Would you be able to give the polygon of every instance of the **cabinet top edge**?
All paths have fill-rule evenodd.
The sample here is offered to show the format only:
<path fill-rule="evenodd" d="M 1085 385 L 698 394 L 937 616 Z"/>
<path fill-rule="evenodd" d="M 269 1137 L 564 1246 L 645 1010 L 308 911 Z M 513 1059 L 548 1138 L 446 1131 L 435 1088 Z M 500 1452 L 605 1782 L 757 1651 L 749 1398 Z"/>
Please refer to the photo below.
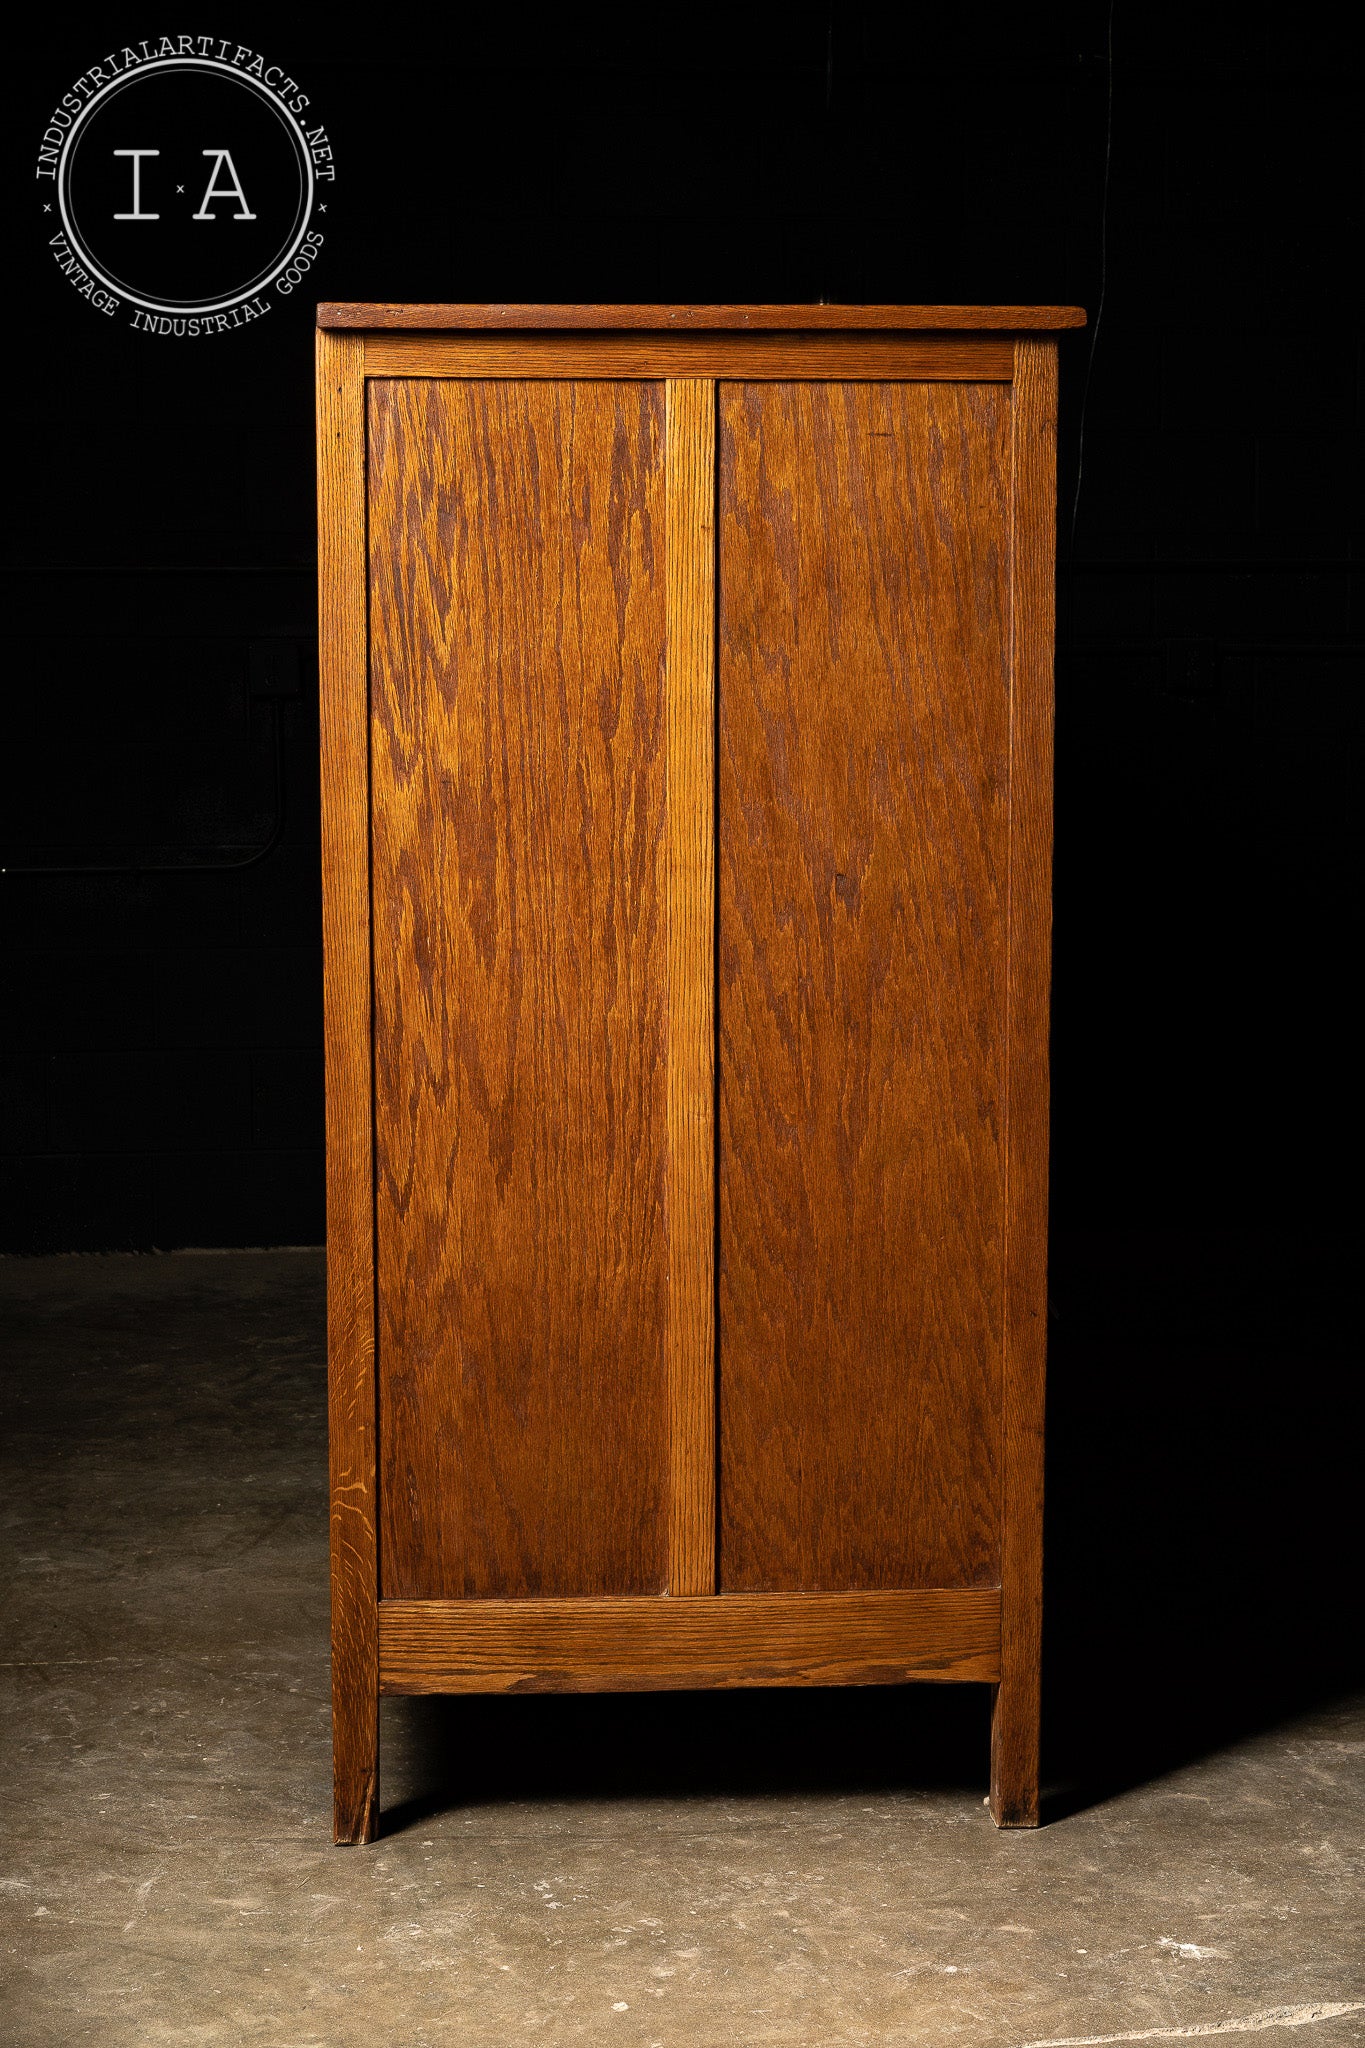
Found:
<path fill-rule="evenodd" d="M 933 306 L 825 304 L 691 305 L 595 304 L 409 304 L 324 302 L 317 305 L 317 327 L 335 330 L 689 330 L 694 331 L 775 330 L 898 331 L 927 330 L 1015 332 L 1053 332 L 1084 327 L 1087 317 L 1084 308 L 1063 306 Z"/>

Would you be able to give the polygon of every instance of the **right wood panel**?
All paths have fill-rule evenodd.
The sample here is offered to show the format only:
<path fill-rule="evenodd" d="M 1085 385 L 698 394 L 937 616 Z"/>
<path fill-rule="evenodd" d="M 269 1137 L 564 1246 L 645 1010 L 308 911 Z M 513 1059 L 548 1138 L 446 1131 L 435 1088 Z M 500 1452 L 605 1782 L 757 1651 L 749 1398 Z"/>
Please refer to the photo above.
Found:
<path fill-rule="evenodd" d="M 989 383 L 722 384 L 719 407 L 719 1586 L 729 1592 L 984 1585 L 999 1582 L 1005 993 L 1009 738 L 1009 387 Z"/>

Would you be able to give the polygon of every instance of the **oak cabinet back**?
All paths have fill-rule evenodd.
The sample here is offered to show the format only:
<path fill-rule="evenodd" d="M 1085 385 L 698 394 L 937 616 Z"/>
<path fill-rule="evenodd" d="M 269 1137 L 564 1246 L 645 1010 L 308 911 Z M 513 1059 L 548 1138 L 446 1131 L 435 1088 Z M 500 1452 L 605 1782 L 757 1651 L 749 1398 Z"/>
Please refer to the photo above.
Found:
<path fill-rule="evenodd" d="M 1067 309 L 964 309 L 956 332 L 931 308 L 784 323 L 761 309 L 670 309 L 553 323 L 542 309 L 421 310 L 331 308 L 320 341 L 336 1834 L 347 1841 L 375 1832 L 378 1692 L 970 1679 L 995 1685 L 991 1810 L 1000 1823 L 1036 1822 L 1045 1250 L 1055 340 Z"/>

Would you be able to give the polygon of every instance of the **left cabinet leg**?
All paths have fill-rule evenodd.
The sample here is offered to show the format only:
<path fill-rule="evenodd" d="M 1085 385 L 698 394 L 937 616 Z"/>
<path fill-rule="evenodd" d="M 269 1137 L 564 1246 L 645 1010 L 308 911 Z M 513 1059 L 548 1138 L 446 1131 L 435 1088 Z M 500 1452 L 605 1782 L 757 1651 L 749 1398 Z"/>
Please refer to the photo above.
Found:
<path fill-rule="evenodd" d="M 994 1689 L 991 1737 L 990 1815 L 997 1827 L 1036 1827 L 1039 1823 L 1040 1739 L 1040 1689 L 1037 1668 L 1005 1677 Z"/>
<path fill-rule="evenodd" d="M 359 1845 L 373 1841 L 377 1830 L 379 1803 L 378 1691 L 355 1681 L 361 1674 L 339 1670 L 334 1650 L 333 1687 L 333 1840 L 336 1845 Z"/>

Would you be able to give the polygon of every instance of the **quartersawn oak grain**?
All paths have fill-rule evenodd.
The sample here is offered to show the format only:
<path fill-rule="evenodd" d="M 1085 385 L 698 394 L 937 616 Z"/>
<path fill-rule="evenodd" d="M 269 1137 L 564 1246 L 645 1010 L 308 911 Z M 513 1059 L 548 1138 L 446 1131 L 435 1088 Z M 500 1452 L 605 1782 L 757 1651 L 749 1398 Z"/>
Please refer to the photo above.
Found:
<path fill-rule="evenodd" d="M 378 331 L 396 329 L 552 330 L 671 329 L 758 330 L 841 329 L 852 331 L 944 329 L 1008 332 L 1057 331 L 1085 326 L 1083 308 L 1059 306 L 927 306 L 809 303 L 757 305 L 402 304 L 322 302 L 317 307 L 318 327 Z"/>
<path fill-rule="evenodd" d="M 378 1688 L 374 1303 L 365 556 L 363 343 L 358 337 L 319 334 L 317 352 L 323 932 L 325 969 L 326 1169 L 334 1837 L 339 1844 L 372 1840 L 378 1811 Z"/>
<path fill-rule="evenodd" d="M 1055 506 L 1056 348 L 1027 340 L 1019 344 L 1012 410 L 1011 558 L 1013 563 L 1006 1139 L 1007 1176 L 1004 1340 L 1002 1628 L 1001 1675 L 992 1720 L 991 1812 L 998 1825 L 1037 1826 L 1039 1809 L 1044 1433 L 1046 1355 L 1052 795 Z"/>
<path fill-rule="evenodd" d="M 1010 391 L 995 385 L 733 384 L 720 387 L 719 877 L 720 1584 L 723 1592 L 993 1585 L 1000 1567 L 1000 1402 L 1008 700 Z"/>
<path fill-rule="evenodd" d="M 667 384 L 667 755 L 669 1044 L 668 1139 L 670 1498 L 668 1589 L 673 1595 L 702 1595 L 715 1591 L 714 1037 L 715 413 L 715 385 L 705 379 Z"/>
<path fill-rule="evenodd" d="M 920 1680 L 992 1682 L 999 1674 L 999 1593 L 985 1590 L 755 1596 L 729 1595 L 718 1598 L 429 1602 L 383 1601 L 380 1608 L 381 1678 L 384 1693 L 632 1690 L 783 1685 L 880 1684 Z"/>
<path fill-rule="evenodd" d="M 369 384 L 373 853 L 382 1583 L 386 1597 L 661 1593 L 667 1580 L 667 1041 L 664 394 L 662 385 L 384 381 Z"/>

